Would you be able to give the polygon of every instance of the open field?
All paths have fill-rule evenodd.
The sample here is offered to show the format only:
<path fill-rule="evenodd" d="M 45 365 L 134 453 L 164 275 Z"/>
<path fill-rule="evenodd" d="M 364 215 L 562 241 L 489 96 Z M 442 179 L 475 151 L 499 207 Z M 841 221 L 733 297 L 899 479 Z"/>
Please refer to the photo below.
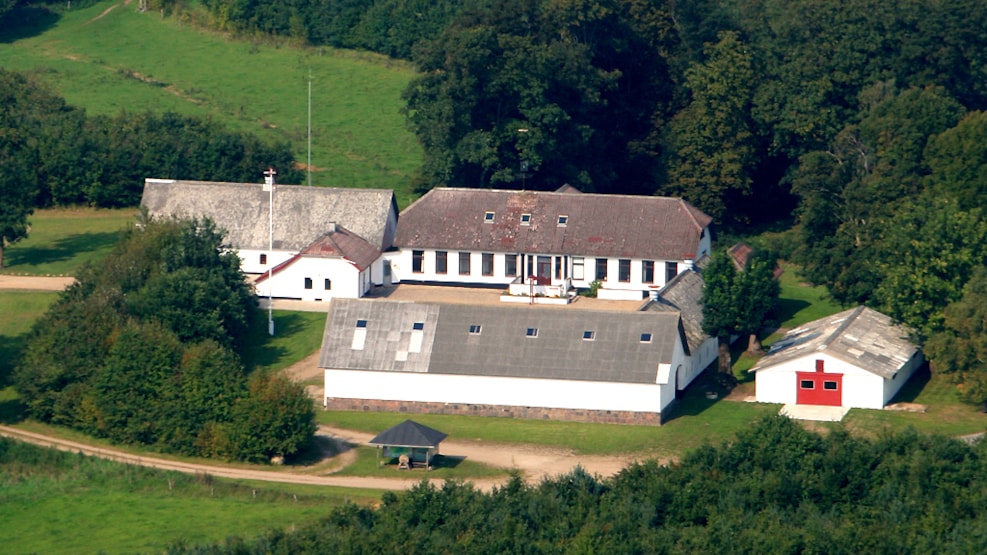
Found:
<path fill-rule="evenodd" d="M 119 236 L 120 232 L 136 221 L 137 209 L 99 209 L 81 208 L 56 208 L 36 210 L 29 220 L 31 227 L 28 237 L 5 249 L 3 273 L 40 276 L 46 275 L 73 276 L 83 264 L 97 261 L 110 253 Z"/>
<path fill-rule="evenodd" d="M 35 73 L 73 104 L 95 114 L 115 114 L 122 110 L 163 112 L 168 111 L 211 118 L 238 130 L 251 132 L 267 139 L 289 141 L 299 163 L 307 162 L 308 89 L 311 76 L 313 184 L 326 186 L 394 188 L 402 207 L 411 202 L 410 179 L 421 163 L 421 147 L 405 125 L 400 95 L 415 72 L 409 64 L 375 55 L 322 48 L 303 49 L 280 44 L 237 41 L 184 24 L 181 18 L 162 19 L 157 12 L 137 13 L 136 4 L 106 1 L 84 9 L 75 9 L 37 29 L 0 30 L 0 66 Z"/>
<path fill-rule="evenodd" d="M 289 528 L 310 522 L 327 514 L 330 508 L 348 501 L 371 503 L 379 499 L 379 493 L 338 488 L 297 488 L 267 484 L 237 484 L 203 475 L 196 476 L 130 466 L 76 454 L 60 452 L 0 439 L 0 519 L 5 523 L 0 529 L 0 544 L 7 553 L 108 553 L 161 552 L 170 545 L 180 542 L 195 544 L 220 541 L 230 536 L 253 537 L 270 528 Z"/>

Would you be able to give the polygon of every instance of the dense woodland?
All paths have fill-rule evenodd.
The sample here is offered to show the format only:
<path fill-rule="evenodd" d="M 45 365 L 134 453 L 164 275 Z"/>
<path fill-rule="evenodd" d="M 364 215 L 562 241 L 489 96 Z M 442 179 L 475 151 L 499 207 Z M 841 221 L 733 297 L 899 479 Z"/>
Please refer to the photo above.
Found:
<path fill-rule="evenodd" d="M 223 247 L 222 234 L 208 221 L 146 221 L 126 231 L 112 254 L 97 266 L 86 266 L 31 332 L 13 380 L 33 418 L 73 428 L 120 443 L 142 445 L 170 453 L 263 462 L 273 457 L 290 455 L 307 446 L 315 431 L 313 403 L 302 387 L 281 374 L 246 373 L 240 357 L 257 314 L 256 299 L 240 270 L 238 254 Z"/>
<path fill-rule="evenodd" d="M 578 470 L 528 486 L 519 477 L 488 495 L 468 485 L 450 482 L 438 487 L 422 483 L 404 495 L 386 494 L 379 509 L 350 506 L 334 510 L 321 522 L 289 532 L 277 531 L 253 540 L 232 539 L 215 546 L 174 546 L 168 553 L 182 554 L 397 553 L 829 553 L 982 553 L 987 545 L 987 463 L 984 445 L 972 447 L 955 440 L 903 432 L 866 440 L 837 429 L 825 437 L 805 430 L 783 417 L 770 417 L 725 445 L 700 448 L 669 467 L 645 462 L 628 467 L 612 478 L 600 479 Z"/>

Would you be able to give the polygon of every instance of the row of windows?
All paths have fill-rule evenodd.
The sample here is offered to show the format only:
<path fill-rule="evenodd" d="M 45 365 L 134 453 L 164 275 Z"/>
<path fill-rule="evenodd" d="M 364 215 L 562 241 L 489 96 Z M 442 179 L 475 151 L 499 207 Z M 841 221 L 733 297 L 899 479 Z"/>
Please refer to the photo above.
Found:
<path fill-rule="evenodd" d="M 526 226 L 530 225 L 532 216 L 530 213 L 525 213 L 520 215 L 520 224 Z M 493 223 L 495 220 L 495 212 L 491 211 L 487 211 L 484 215 L 484 223 Z M 568 215 L 559 215 L 557 219 L 557 226 L 562 227 L 567 226 L 568 220 Z"/>
<path fill-rule="evenodd" d="M 804 390 L 811 390 L 815 389 L 815 382 L 812 380 L 800 380 L 800 388 Z M 833 391 L 838 390 L 838 381 L 823 381 L 823 389 Z"/>
<path fill-rule="evenodd" d="M 467 331 L 471 335 L 480 335 L 482 330 L 482 324 L 470 324 Z M 525 330 L 525 336 L 529 338 L 538 338 L 538 327 L 527 327 Z M 588 341 L 594 341 L 597 333 L 593 330 L 585 330 L 582 335 L 582 339 Z M 650 343 L 654 335 L 646 332 L 640 334 L 640 341 L 643 343 Z M 356 322 L 356 328 L 364 330 L 367 326 L 367 320 L 359 318 Z M 412 328 L 415 331 L 422 331 L 424 328 L 424 322 L 414 322 Z"/>
<path fill-rule="evenodd" d="M 434 273 L 442 275 L 449 273 L 449 253 L 445 251 L 435 251 Z M 516 277 L 518 273 L 518 254 L 504 254 L 504 273 L 506 277 Z M 458 275 L 470 275 L 472 271 L 471 264 L 471 253 L 467 252 L 452 253 L 458 257 Z M 641 283 L 654 283 L 655 269 L 655 261 L 643 259 L 641 267 Z M 626 283 L 631 282 L 631 259 L 618 259 L 618 281 Z M 494 253 L 481 253 L 481 276 L 494 276 Z M 606 282 L 608 275 L 609 260 L 604 258 L 595 258 L 595 279 Z M 572 257 L 572 279 L 585 280 L 585 262 L 583 257 Z M 421 250 L 412 250 L 412 273 L 424 273 L 424 264 L 425 252 Z M 551 257 L 529 255 L 529 273 L 535 274 L 534 266 L 551 268 Z M 674 262 L 665 262 L 665 282 L 669 281 L 678 274 L 678 264 Z M 560 279 L 568 276 L 561 257 L 555 255 L 555 278 Z"/>
<path fill-rule="evenodd" d="M 313 279 L 308 277 L 304 278 L 304 287 L 307 291 L 313 289 Z M 323 289 L 326 290 L 331 290 L 331 279 L 325 278 L 324 280 Z"/>

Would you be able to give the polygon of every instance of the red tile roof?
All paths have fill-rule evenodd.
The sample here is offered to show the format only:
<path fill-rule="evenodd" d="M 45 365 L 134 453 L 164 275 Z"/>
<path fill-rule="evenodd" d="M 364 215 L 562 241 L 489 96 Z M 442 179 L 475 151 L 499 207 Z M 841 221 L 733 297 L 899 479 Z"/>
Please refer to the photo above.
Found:
<path fill-rule="evenodd" d="M 327 257 L 339 257 L 350 261 L 362 271 L 368 267 L 381 255 L 381 251 L 372 246 L 364 239 L 342 226 L 337 225 L 334 230 L 322 236 L 299 253 L 304 256 Z"/>
<path fill-rule="evenodd" d="M 666 197 L 448 188 L 435 188 L 411 205 L 400 215 L 395 243 L 396 247 L 503 252 L 535 253 L 673 260 L 695 259 L 702 231 L 712 222 L 710 217 L 682 199 Z M 530 225 L 521 225 L 521 214 L 530 214 Z M 493 212 L 493 222 L 485 222 L 486 212 Z M 567 217 L 564 225 L 559 224 L 559 216 Z"/>

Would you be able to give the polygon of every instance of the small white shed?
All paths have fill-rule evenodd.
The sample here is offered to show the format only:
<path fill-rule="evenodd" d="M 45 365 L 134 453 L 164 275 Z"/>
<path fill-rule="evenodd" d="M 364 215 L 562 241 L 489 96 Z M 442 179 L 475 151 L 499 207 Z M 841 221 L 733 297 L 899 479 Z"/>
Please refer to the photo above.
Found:
<path fill-rule="evenodd" d="M 924 356 L 911 339 L 907 329 L 892 322 L 890 317 L 863 306 L 858 307 L 811 322 L 791 331 L 772 345 L 770 350 L 750 371 L 756 373 L 756 398 L 757 402 L 806 405 L 819 405 L 879 409 L 885 406 L 924 362 Z"/>

